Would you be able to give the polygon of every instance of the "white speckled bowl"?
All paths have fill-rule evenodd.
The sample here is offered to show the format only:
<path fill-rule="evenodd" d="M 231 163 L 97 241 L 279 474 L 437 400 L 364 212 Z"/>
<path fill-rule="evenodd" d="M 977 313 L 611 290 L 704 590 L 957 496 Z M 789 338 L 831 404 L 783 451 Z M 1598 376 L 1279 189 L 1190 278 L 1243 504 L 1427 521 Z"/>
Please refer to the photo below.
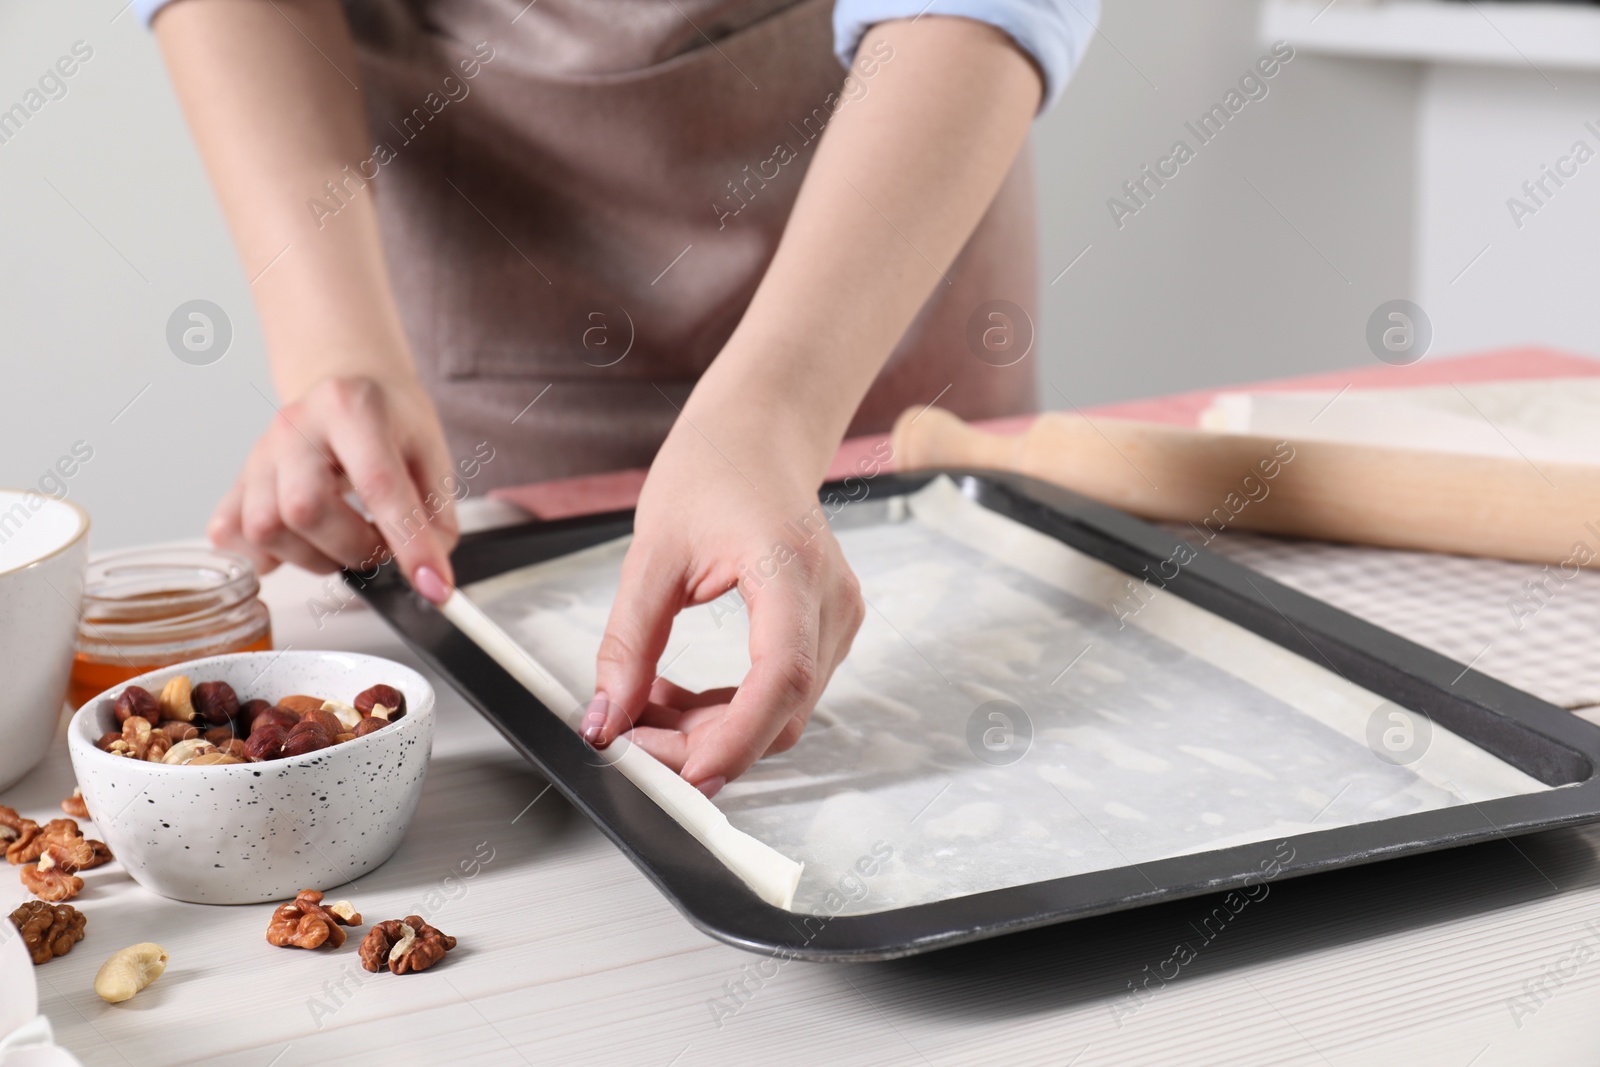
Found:
<path fill-rule="evenodd" d="M 77 711 L 69 725 L 68 745 L 75 772 L 97 830 L 132 877 L 146 888 L 173 899 L 208 904 L 246 904 L 290 898 L 302 888 L 332 889 L 382 864 L 398 848 L 420 800 L 434 729 L 434 691 L 419 673 L 392 661 L 359 653 L 291 651 L 228 654 L 195 660 L 149 672 L 97 696 Z M 126 685 L 136 684 L 156 693 L 177 674 L 187 674 L 194 682 L 224 680 L 245 700 L 309 693 L 349 703 L 361 691 L 380 682 L 396 687 L 406 696 L 407 715 L 373 734 L 301 756 L 257 763 L 200 767 L 174 766 L 115 757 L 94 747 L 100 735 L 115 727 L 113 704 Z"/>

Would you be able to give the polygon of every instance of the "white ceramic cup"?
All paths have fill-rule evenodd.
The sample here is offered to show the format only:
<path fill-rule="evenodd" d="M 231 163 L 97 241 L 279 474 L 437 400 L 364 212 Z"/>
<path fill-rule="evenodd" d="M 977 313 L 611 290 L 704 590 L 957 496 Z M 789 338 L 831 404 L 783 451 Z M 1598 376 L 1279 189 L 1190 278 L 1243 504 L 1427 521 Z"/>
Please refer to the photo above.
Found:
<path fill-rule="evenodd" d="M 54 735 L 67 689 L 76 647 L 78 622 L 88 550 L 89 516 L 75 504 L 51 499 L 36 491 L 0 490 L 0 676 L 6 680 L 0 691 L 0 789 L 8 788 L 40 763 Z"/>

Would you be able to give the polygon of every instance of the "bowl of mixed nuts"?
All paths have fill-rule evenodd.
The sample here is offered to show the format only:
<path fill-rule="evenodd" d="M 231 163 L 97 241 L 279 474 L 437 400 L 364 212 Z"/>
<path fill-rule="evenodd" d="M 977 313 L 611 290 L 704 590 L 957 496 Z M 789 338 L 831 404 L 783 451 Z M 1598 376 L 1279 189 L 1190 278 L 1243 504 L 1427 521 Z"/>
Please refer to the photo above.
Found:
<path fill-rule="evenodd" d="M 291 897 L 304 885 L 339 885 L 383 863 L 398 848 L 419 802 L 434 731 L 434 692 L 422 675 L 391 660 L 353 653 L 286 650 L 218 655 L 152 671 L 96 696 L 79 709 L 69 725 L 69 750 L 85 805 L 111 850 L 140 885 L 176 900 L 216 904 L 254 903 Z"/>

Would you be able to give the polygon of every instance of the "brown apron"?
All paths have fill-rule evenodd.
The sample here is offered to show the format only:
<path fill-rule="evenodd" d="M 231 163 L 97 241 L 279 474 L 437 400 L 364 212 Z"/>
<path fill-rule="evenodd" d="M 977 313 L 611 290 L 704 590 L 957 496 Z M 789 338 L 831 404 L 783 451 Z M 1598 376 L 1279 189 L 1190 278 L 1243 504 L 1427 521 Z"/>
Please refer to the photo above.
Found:
<path fill-rule="evenodd" d="M 831 50 L 829 0 L 346 0 L 360 52 L 372 137 L 389 150 L 371 166 L 392 281 L 423 380 L 436 401 L 454 455 L 488 439 L 498 454 L 483 474 L 497 486 L 649 464 L 690 390 L 734 329 L 774 252 L 844 72 Z M 1031 159 L 1024 153 L 962 253 L 932 294 L 855 415 L 851 433 L 883 431 L 904 407 L 934 401 L 970 419 L 1031 411 L 1035 397 L 1033 356 L 1003 367 L 974 355 L 968 324 L 988 301 L 1010 301 L 1038 321 Z"/>

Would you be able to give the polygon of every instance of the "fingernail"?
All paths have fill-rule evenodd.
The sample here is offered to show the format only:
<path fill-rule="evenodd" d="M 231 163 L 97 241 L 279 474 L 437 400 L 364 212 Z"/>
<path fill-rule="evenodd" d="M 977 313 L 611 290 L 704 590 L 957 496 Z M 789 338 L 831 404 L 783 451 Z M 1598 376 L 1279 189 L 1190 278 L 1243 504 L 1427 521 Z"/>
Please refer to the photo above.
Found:
<path fill-rule="evenodd" d="M 439 575 L 430 567 L 424 566 L 418 568 L 413 577 L 413 585 L 417 592 L 436 605 L 445 603 L 452 591 Z"/>
<path fill-rule="evenodd" d="M 587 742 L 598 747 L 603 737 L 603 730 L 607 717 L 607 699 L 604 694 L 596 694 L 589 704 L 581 725 L 580 732 Z"/>
<path fill-rule="evenodd" d="M 714 776 L 697 783 L 695 787 L 709 799 L 716 796 L 726 784 L 726 778 L 722 776 Z"/>

